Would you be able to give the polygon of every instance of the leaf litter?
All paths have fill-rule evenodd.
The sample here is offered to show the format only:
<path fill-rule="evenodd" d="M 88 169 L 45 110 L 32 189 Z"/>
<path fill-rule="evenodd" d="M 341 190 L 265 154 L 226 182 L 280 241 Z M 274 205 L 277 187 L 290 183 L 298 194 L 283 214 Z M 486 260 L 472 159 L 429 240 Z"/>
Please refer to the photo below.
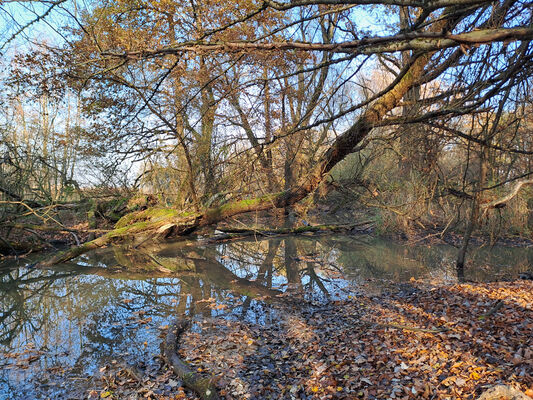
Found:
<path fill-rule="evenodd" d="M 188 331 L 179 339 L 180 356 L 191 364 L 197 371 L 210 377 L 217 387 L 222 398 L 233 399 L 475 399 L 488 388 L 501 383 L 515 387 L 529 395 L 533 395 L 533 282 L 528 281 L 431 285 L 424 282 L 412 280 L 403 284 L 390 284 L 380 293 L 354 294 L 323 303 L 302 300 L 297 303 L 264 303 L 276 309 L 278 318 L 266 324 L 218 317 L 195 320 L 194 329 Z M 106 388 L 99 392 L 109 398 L 196 399 L 160 361 L 160 369 L 138 377 L 120 368 L 105 376 Z M 161 326 L 163 337 L 166 327 Z"/>

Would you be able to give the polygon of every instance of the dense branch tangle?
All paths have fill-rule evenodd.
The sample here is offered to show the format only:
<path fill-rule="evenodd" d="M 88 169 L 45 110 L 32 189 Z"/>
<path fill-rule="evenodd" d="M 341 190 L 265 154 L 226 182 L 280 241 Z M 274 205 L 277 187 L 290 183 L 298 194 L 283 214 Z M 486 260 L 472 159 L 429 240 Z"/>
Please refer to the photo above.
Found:
<path fill-rule="evenodd" d="M 446 7 L 480 5 L 488 2 L 484 0 L 447 0 L 425 1 L 395 0 L 310 0 L 290 1 L 289 3 L 285 3 L 269 0 L 265 0 L 264 4 L 277 10 L 286 10 L 297 7 L 316 5 L 385 5 L 411 7 L 417 7 L 430 10 L 434 10 Z"/>
<path fill-rule="evenodd" d="M 132 220 L 131 235 L 145 229 L 159 236 L 181 235 L 239 213 L 291 206 L 315 190 L 335 166 L 353 152 L 359 150 L 374 128 L 395 123 L 426 122 L 437 130 L 439 125 L 450 124 L 445 136 L 464 131 L 461 116 L 495 108 L 493 100 L 505 92 L 514 94 L 516 82 L 529 79 L 527 72 L 533 67 L 530 42 L 533 38 L 532 20 L 527 4 L 511 0 L 496 2 L 463 0 L 419 1 L 395 0 L 259 2 L 240 1 L 237 8 L 214 2 L 149 4 L 145 7 L 120 1 L 115 12 L 104 1 L 93 19 L 106 22 L 101 30 L 88 19 L 79 40 L 80 62 L 103 92 L 112 88 L 119 100 L 104 115 L 124 132 L 121 137 L 127 140 L 128 132 L 143 131 L 136 142 L 140 146 L 148 139 L 155 143 L 165 134 L 174 138 L 174 147 L 161 145 L 159 149 L 175 149 L 167 154 L 172 170 L 186 171 L 178 189 L 185 194 L 181 203 L 195 212 L 172 212 L 162 219 L 140 214 Z M 374 9 L 370 6 L 379 6 L 382 12 L 397 12 L 399 6 L 408 7 L 413 20 L 399 27 L 392 16 L 387 27 L 363 28 L 357 26 L 362 13 Z M 398 116 L 397 107 L 409 107 L 404 97 L 415 87 L 428 91 L 414 113 Z M 120 231 L 109 234 L 86 248 L 98 247 L 128 235 L 128 225 L 121 225 Z M 475 139 L 474 144 L 504 150 L 506 145 Z M 230 195 L 227 204 L 212 202 L 222 192 Z M 122 118 L 117 108 L 127 114 L 134 110 L 135 118 Z M 381 86 L 367 83 L 375 77 L 383 81 Z M 457 136 L 465 139 L 478 136 L 467 133 Z M 377 75 L 369 76 L 370 68 L 377 70 Z M 380 62 L 387 65 L 387 70 L 378 68 Z"/>

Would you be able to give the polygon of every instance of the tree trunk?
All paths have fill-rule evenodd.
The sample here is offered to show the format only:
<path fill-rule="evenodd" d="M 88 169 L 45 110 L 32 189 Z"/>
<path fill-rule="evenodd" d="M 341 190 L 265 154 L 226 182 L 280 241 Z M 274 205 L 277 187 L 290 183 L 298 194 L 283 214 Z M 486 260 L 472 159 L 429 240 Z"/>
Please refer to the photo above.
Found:
<path fill-rule="evenodd" d="M 174 372 L 183 382 L 185 386 L 195 391 L 199 395 L 201 399 L 208 400 L 216 400 L 220 398 L 214 386 L 209 379 L 201 376 L 190 368 L 177 354 L 177 342 L 182 333 L 185 331 L 189 324 L 189 322 L 185 320 L 179 320 L 181 321 L 176 321 L 170 326 L 163 346 L 165 357 L 168 363 L 172 368 Z"/>
<path fill-rule="evenodd" d="M 488 169 L 486 155 L 487 157 L 487 148 L 482 148 L 480 152 L 480 173 L 479 177 L 471 204 L 472 207 L 470 217 L 463 240 L 462 245 L 459 251 L 456 266 L 457 277 L 460 282 L 464 281 L 464 264 L 469 243 L 473 232 L 479 221 L 480 215 L 482 189 L 485 185 Z"/>

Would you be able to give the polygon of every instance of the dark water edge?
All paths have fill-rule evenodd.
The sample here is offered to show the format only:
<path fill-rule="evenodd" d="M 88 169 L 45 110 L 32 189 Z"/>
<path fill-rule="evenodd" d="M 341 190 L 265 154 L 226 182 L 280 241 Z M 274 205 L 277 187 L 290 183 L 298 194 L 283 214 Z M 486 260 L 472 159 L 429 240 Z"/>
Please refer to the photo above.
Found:
<path fill-rule="evenodd" d="M 266 297 L 297 292 L 313 303 L 323 303 L 333 299 L 357 294 L 360 290 L 371 288 L 378 290 L 387 282 L 406 282 L 412 278 L 441 283 L 456 282 L 454 266 L 457 249 L 446 245 L 407 246 L 397 242 L 360 235 L 313 235 L 237 242 L 205 246 L 184 246 L 183 242 L 160 245 L 147 249 L 129 250 L 118 247 L 99 250 L 71 263 L 44 270 L 27 267 L 31 260 L 18 263 L 12 260 L 0 264 L 0 399 L 85 399 L 89 390 L 102 387 L 100 369 L 107 365 L 117 365 L 136 369 L 141 374 L 156 373 L 161 366 L 160 355 L 161 329 L 177 316 L 189 315 L 198 320 L 211 317 L 241 320 L 256 324 L 270 324 L 278 318 L 276 305 L 262 300 Z M 465 278 L 477 281 L 513 279 L 533 265 L 533 249 L 497 246 L 471 249 Z"/>

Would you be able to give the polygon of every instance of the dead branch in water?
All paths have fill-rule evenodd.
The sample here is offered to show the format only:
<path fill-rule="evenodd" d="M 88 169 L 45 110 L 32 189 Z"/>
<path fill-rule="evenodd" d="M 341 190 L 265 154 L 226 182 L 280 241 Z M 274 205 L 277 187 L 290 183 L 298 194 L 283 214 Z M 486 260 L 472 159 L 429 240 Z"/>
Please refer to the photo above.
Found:
<path fill-rule="evenodd" d="M 205 240 L 208 242 L 218 242 L 235 240 L 251 236 L 266 236 L 264 237 L 283 235 L 307 233 L 326 232 L 338 232 L 349 231 L 362 226 L 368 226 L 374 223 L 374 221 L 370 220 L 355 224 L 341 225 L 307 225 L 290 228 L 264 229 L 252 228 L 235 228 L 231 227 L 225 228 L 217 228 L 217 230 L 223 232 L 222 234 L 216 235 Z"/>
<path fill-rule="evenodd" d="M 189 320 L 175 320 L 169 327 L 163 347 L 166 360 L 174 372 L 183 382 L 184 386 L 196 392 L 203 400 L 216 400 L 220 399 L 216 390 L 209 378 L 202 377 L 191 369 L 189 365 L 180 358 L 177 353 L 177 343 L 180 337 L 190 324 Z"/>

